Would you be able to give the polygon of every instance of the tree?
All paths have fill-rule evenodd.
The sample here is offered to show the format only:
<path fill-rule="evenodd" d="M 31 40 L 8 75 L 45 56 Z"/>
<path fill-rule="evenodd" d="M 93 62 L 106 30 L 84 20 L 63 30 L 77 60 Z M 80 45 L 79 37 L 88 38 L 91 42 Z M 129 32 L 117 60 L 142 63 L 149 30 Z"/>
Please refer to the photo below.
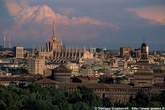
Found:
<path fill-rule="evenodd" d="M 90 110 L 94 108 L 96 106 L 101 106 L 101 101 L 100 99 L 92 90 L 85 87 L 80 87 L 79 86 L 78 91 L 71 93 L 66 92 L 68 91 L 58 90 L 52 87 L 42 87 L 39 85 L 35 84 L 31 84 L 31 85 L 25 88 L 20 88 L 14 85 L 6 87 L 1 87 L 0 85 L 0 110 L 2 109 L 3 110 L 76 110 Z"/>
<path fill-rule="evenodd" d="M 102 102 L 102 106 L 105 107 L 112 107 L 112 103 L 110 99 L 111 98 L 105 97 L 103 95 Z"/>
<path fill-rule="evenodd" d="M 90 89 L 83 86 L 82 87 L 78 87 L 79 91 L 80 89 L 80 93 L 82 96 L 82 102 L 84 102 L 90 105 L 91 106 L 97 106 L 101 104 L 101 101 L 99 97 Z"/>
<path fill-rule="evenodd" d="M 0 110 L 6 110 L 7 106 L 7 104 L 2 100 L 0 100 Z"/>
<path fill-rule="evenodd" d="M 100 77 L 98 82 L 101 83 L 113 84 L 114 83 L 114 79 L 112 77 L 108 77 L 103 75 L 103 76 Z"/>
<path fill-rule="evenodd" d="M 90 106 L 83 102 L 78 102 L 73 105 L 73 110 L 91 110 L 91 108 L 89 107 Z"/>
<path fill-rule="evenodd" d="M 165 106 L 165 91 L 162 91 L 159 96 L 159 101 L 160 101 L 162 106 Z"/>
<path fill-rule="evenodd" d="M 160 107 L 161 106 L 160 97 L 161 99 L 160 93 L 152 93 L 150 97 L 151 97 L 151 99 L 149 105 L 151 107 Z"/>
<path fill-rule="evenodd" d="M 149 97 L 146 93 L 142 92 L 144 91 L 141 91 L 137 92 L 137 93 L 134 100 L 136 106 L 139 107 L 147 107 L 149 104 L 149 100 L 150 102 Z"/>
<path fill-rule="evenodd" d="M 24 100 L 23 105 L 21 108 L 21 109 L 26 110 L 51 110 L 55 107 L 51 104 L 53 103 L 48 102 L 50 101 L 38 99 L 35 97 L 28 97 L 28 98 Z"/>

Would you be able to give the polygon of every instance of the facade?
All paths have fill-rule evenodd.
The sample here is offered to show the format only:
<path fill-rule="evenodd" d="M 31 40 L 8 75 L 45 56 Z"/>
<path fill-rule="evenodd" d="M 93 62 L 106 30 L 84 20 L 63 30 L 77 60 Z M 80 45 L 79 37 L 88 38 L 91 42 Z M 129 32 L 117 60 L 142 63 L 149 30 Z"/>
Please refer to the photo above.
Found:
<path fill-rule="evenodd" d="M 134 49 L 134 57 L 138 59 L 141 58 L 141 49 L 139 47 L 138 49 Z"/>
<path fill-rule="evenodd" d="M 163 84 L 165 79 L 165 73 L 155 73 L 154 76 L 154 83 L 157 84 Z"/>
<path fill-rule="evenodd" d="M 52 75 L 54 79 L 55 80 L 61 82 L 70 82 L 71 72 L 70 68 L 69 70 L 65 65 L 60 65 L 60 66 L 56 68 L 52 71 Z"/>
<path fill-rule="evenodd" d="M 72 75 L 78 75 L 78 74 L 80 70 L 80 68 L 78 64 L 74 63 L 68 63 L 67 66 L 72 72 Z"/>
<path fill-rule="evenodd" d="M 44 75 L 45 73 L 45 68 L 46 70 L 45 63 L 45 58 L 43 57 L 37 57 L 39 58 L 34 58 L 30 60 L 30 65 L 31 73 L 34 74 Z"/>
<path fill-rule="evenodd" d="M 157 68 L 154 67 L 156 66 L 148 63 L 145 63 L 141 64 L 143 63 L 139 64 L 137 70 L 134 72 L 133 77 L 131 80 L 131 83 L 134 84 L 135 87 L 150 87 L 155 84 L 163 84 L 165 80 L 165 72 L 161 67 Z"/>
<path fill-rule="evenodd" d="M 120 50 L 120 56 L 122 57 L 127 56 L 131 56 L 131 54 L 132 48 L 126 47 L 121 47 Z"/>
<path fill-rule="evenodd" d="M 144 69 L 145 68 L 141 69 L 134 73 L 134 76 L 133 83 L 135 87 L 149 87 L 153 85 L 154 83 L 154 75 L 153 71 L 149 70 L 145 69 L 147 68 Z"/>
<path fill-rule="evenodd" d="M 111 68 L 114 70 L 123 70 L 127 69 L 128 65 L 126 60 L 122 58 L 116 58 L 112 61 L 111 66 Z"/>
<path fill-rule="evenodd" d="M 16 53 L 15 51 L 16 55 L 16 58 L 24 58 L 24 47 L 17 46 L 16 49 Z"/>
<path fill-rule="evenodd" d="M 53 77 L 55 81 L 64 82 L 69 83 L 70 81 L 71 73 L 67 73 L 61 72 L 63 73 L 53 73 Z"/>

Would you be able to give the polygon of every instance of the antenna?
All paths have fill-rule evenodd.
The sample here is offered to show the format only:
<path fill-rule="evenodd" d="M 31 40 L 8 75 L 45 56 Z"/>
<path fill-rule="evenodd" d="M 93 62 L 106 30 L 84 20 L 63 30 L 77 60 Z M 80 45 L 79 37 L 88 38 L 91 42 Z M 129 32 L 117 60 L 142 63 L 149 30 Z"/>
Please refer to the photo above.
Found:
<path fill-rule="evenodd" d="M 12 40 L 11 42 L 11 36 L 9 36 L 8 39 L 8 48 L 11 48 L 11 44 Z"/>
<path fill-rule="evenodd" d="M 7 36 L 3 35 L 3 48 L 6 48 L 6 37 Z"/>
<path fill-rule="evenodd" d="M 11 46 L 11 38 L 9 38 L 8 33 L 9 32 L 4 32 L 3 35 L 3 47 L 6 48 L 10 48 Z"/>

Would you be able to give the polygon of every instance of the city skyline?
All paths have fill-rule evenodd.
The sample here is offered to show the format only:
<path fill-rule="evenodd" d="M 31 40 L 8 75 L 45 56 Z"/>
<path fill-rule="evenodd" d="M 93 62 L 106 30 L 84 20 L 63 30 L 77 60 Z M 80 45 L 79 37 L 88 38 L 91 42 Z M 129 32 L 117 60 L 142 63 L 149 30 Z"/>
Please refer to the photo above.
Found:
<path fill-rule="evenodd" d="M 3 33 L 6 32 L 10 34 L 8 34 L 12 39 L 13 45 L 20 44 L 27 47 L 34 47 L 39 46 L 49 38 L 51 37 L 52 33 L 51 25 L 53 20 L 57 21 L 56 22 L 56 34 L 58 38 L 62 40 L 65 45 L 70 46 L 80 47 L 84 46 L 91 47 L 95 47 L 118 48 L 121 46 L 137 47 L 144 41 L 148 43 L 152 49 L 164 49 L 165 43 L 165 15 L 163 12 L 165 9 L 165 1 L 161 0 L 153 0 L 149 1 L 145 0 L 124 0 L 126 1 L 118 0 L 105 0 L 101 1 L 97 0 L 84 1 L 76 0 L 64 1 L 66 0 L 56 0 L 58 1 L 48 0 L 2 0 L 0 3 L 0 7 L 1 11 L 0 16 L 0 40 L 3 39 Z M 3 44 L 2 40 L 1 40 L 0 44 Z"/>
<path fill-rule="evenodd" d="M 0 110 L 87 110 L 94 110 L 131 109 L 165 109 L 165 20 L 165 0 L 0 0 L 0 98 Z"/>

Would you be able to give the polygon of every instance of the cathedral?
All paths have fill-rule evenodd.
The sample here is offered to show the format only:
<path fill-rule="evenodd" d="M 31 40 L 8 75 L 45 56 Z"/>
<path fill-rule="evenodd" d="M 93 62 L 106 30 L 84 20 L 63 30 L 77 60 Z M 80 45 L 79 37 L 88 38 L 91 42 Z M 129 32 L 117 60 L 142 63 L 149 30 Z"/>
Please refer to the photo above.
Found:
<path fill-rule="evenodd" d="M 43 44 L 39 50 L 39 56 L 44 56 L 46 60 L 50 63 L 58 64 L 70 62 L 79 63 L 79 61 L 83 59 L 83 58 L 86 59 L 92 59 L 94 57 L 95 49 L 79 48 L 65 48 L 67 47 L 63 46 L 62 41 L 59 40 L 55 35 L 54 28 L 53 30 L 53 34 L 50 38 L 45 44 L 44 46 Z"/>

